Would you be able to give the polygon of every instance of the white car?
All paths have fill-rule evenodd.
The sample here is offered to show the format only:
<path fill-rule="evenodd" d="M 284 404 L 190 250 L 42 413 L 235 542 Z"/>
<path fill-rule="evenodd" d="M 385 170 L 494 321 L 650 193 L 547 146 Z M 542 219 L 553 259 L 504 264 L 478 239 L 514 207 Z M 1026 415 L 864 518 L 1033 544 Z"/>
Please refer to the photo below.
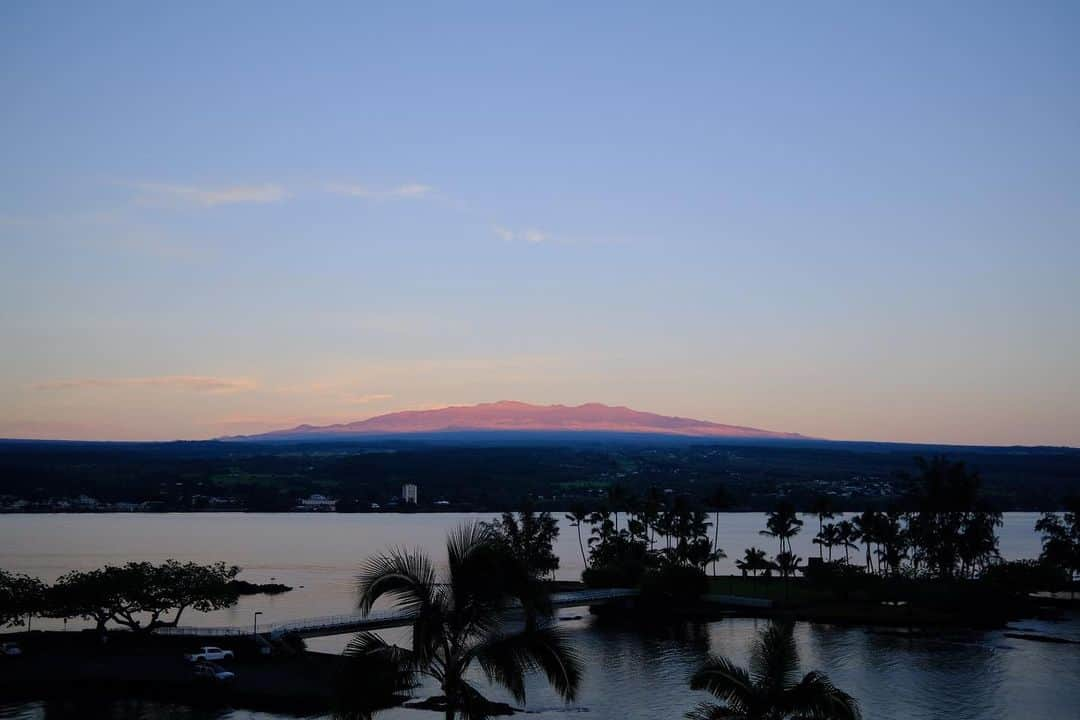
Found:
<path fill-rule="evenodd" d="M 212 680 L 218 682 L 225 683 L 232 682 L 235 678 L 235 674 L 211 662 L 200 662 L 194 666 L 194 675 L 199 679 Z"/>
<path fill-rule="evenodd" d="M 0 645 L 0 654 L 7 657 L 17 657 L 22 655 L 22 651 L 18 644 L 13 642 L 6 642 L 1 644 Z"/>
<path fill-rule="evenodd" d="M 234 659 L 234 652 L 211 646 L 203 646 L 196 652 L 185 655 L 186 660 L 194 662 L 203 661 L 217 661 L 230 660 Z"/>

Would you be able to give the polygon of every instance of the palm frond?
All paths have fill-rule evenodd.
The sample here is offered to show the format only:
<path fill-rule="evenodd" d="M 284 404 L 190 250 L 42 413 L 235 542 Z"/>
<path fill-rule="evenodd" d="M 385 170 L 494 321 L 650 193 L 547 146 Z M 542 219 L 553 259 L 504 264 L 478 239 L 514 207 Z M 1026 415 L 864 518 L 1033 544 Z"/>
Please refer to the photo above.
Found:
<path fill-rule="evenodd" d="M 414 655 L 409 650 L 387 643 L 378 635 L 368 632 L 362 632 L 352 637 L 343 654 L 349 660 L 335 682 L 334 717 L 339 720 L 370 720 L 377 712 L 399 704 L 403 695 L 416 687 L 417 668 Z"/>
<path fill-rule="evenodd" d="M 752 705 L 755 690 L 749 673 L 726 657 L 710 656 L 707 661 L 694 672 L 690 680 L 690 688 L 696 690 L 706 690 L 719 699 L 723 700 L 731 711 L 744 711 Z"/>
<path fill-rule="evenodd" d="M 497 636 L 474 647 L 466 658 L 477 661 L 489 681 L 502 685 L 519 701 L 525 701 L 524 673 L 532 671 L 542 671 L 549 682 L 562 698 L 568 702 L 574 700 L 581 682 L 582 662 L 579 656 L 570 646 L 564 634 L 554 629 L 547 628 L 511 635 Z"/>
<path fill-rule="evenodd" d="M 750 663 L 751 675 L 754 681 L 775 691 L 782 690 L 796 683 L 798 675 L 798 653 L 794 638 L 793 624 L 786 621 L 773 621 L 758 637 L 753 644 Z"/>
<path fill-rule="evenodd" d="M 688 720 L 742 720 L 749 717 L 746 713 L 740 711 L 736 711 L 724 706 L 706 702 L 702 702 L 683 716 Z"/>
<path fill-rule="evenodd" d="M 435 590 L 437 586 L 437 574 L 429 558 L 420 550 L 407 550 L 395 548 L 383 554 L 374 556 L 365 562 L 357 578 L 360 610 L 365 613 L 369 612 L 377 599 L 384 595 L 389 596 L 397 607 L 407 612 L 418 613 L 433 603 Z"/>
<path fill-rule="evenodd" d="M 796 685 L 790 688 L 784 695 L 783 708 L 789 714 L 809 720 L 860 720 L 861 714 L 857 701 L 850 695 L 839 689 L 823 674 L 816 672 L 810 672 Z"/>

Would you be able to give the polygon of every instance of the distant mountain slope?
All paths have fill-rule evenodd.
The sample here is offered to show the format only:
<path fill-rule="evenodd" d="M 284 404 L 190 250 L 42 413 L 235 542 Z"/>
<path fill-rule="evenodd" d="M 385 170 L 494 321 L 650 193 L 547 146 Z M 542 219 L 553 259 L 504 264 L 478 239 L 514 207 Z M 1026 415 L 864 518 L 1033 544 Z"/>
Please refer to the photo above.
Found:
<path fill-rule="evenodd" d="M 431 410 L 401 411 L 350 423 L 324 426 L 301 425 L 294 428 L 232 439 L 278 439 L 312 437 L 341 437 L 371 435 L 398 435 L 416 433 L 485 431 L 601 432 L 659 434 L 698 437 L 801 439 L 806 437 L 795 433 L 786 433 L 637 411 L 621 406 L 616 407 L 595 403 L 573 406 L 556 405 L 542 406 L 513 401 L 501 401 L 470 406 L 457 406 Z"/>

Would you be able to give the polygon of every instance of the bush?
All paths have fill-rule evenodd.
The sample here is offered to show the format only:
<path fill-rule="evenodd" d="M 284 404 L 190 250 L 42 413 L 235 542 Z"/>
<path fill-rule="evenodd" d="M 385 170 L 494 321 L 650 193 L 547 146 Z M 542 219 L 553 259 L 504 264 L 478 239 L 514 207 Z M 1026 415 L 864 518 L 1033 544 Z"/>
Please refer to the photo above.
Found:
<path fill-rule="evenodd" d="M 704 572 L 698 568 L 684 565 L 671 564 L 645 572 L 641 579 L 641 600 L 644 605 L 693 602 L 707 591 L 709 581 Z"/>
<path fill-rule="evenodd" d="M 1057 590 L 1067 586 L 1070 578 L 1068 571 L 1056 565 L 1040 560 L 1021 560 L 997 563 L 991 566 L 983 573 L 982 580 L 996 589 L 1013 594 L 1027 594 L 1032 592 Z"/>

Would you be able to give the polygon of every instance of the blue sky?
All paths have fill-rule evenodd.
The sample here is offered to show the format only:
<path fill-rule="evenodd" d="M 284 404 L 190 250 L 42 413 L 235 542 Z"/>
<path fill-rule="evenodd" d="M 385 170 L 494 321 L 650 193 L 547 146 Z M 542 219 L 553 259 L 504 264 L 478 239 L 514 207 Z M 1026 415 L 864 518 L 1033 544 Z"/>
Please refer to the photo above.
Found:
<path fill-rule="evenodd" d="M 826 437 L 925 441 L 1080 445 L 1080 43 L 1080 9 L 1074 3 L 889 3 L 659 4 L 386 3 L 70 4 L 10 2 L 0 6 L 0 247 L 0 436 L 116 438 L 204 437 L 312 422 L 345 421 L 399 409 L 509 399 L 565 404 L 593 401 Z"/>

